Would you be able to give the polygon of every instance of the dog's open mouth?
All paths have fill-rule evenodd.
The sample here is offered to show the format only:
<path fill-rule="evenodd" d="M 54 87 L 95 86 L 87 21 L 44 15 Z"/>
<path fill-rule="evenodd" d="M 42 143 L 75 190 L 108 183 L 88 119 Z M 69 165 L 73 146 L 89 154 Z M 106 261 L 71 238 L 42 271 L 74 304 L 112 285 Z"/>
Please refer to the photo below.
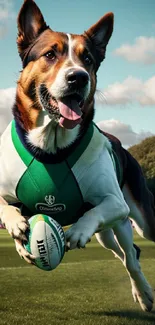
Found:
<path fill-rule="evenodd" d="M 59 122 L 61 125 L 67 128 L 74 128 L 77 124 L 81 123 L 82 120 L 81 115 L 82 117 L 82 113 L 81 109 L 83 105 L 83 101 L 81 97 L 77 94 L 72 94 L 74 95 L 67 96 L 58 101 L 58 105 L 61 116 Z"/>
<path fill-rule="evenodd" d="M 84 101 L 81 95 L 76 93 L 69 95 L 65 96 L 62 98 L 56 100 L 48 91 L 45 85 L 40 86 L 40 99 L 43 106 L 48 113 L 50 117 L 51 117 L 56 120 L 59 124 L 59 125 L 68 129 L 73 129 L 76 125 L 81 123 L 82 119 L 82 108 L 84 104 Z"/>

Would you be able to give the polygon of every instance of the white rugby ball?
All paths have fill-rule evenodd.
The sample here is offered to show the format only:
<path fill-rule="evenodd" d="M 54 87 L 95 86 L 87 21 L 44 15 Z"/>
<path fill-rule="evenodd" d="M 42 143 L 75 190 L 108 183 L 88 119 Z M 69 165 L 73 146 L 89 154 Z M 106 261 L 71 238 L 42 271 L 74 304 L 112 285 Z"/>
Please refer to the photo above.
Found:
<path fill-rule="evenodd" d="M 38 214 L 33 216 L 29 220 L 30 228 L 27 235 L 28 241 L 24 246 L 28 252 L 32 254 L 36 257 L 35 260 L 35 265 L 39 268 L 43 270 L 49 271 L 55 269 L 60 263 L 64 255 L 65 251 L 65 237 L 64 232 L 60 224 L 59 224 L 52 218 L 46 215 L 42 214 Z"/>

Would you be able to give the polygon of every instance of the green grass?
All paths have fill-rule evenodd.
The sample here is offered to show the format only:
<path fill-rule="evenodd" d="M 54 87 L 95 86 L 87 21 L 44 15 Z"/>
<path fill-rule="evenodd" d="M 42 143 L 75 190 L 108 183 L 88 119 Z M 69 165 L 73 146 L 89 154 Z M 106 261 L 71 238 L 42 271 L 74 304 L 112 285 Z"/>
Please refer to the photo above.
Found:
<path fill-rule="evenodd" d="M 67 253 L 59 267 L 55 270 L 51 272 L 42 271 L 33 266 L 30 266 L 20 259 L 15 250 L 13 241 L 8 235 L 5 230 L 0 230 L 0 325 L 46 325 L 103 325 L 151 325 L 155 325 L 155 309 L 150 313 L 146 313 L 141 310 L 139 304 L 134 304 L 132 296 L 128 276 L 124 268 L 119 260 L 114 258 L 111 252 L 105 250 L 97 244 L 95 237 L 85 250 L 75 250 Z M 142 248 L 141 263 L 144 272 L 151 285 L 155 288 L 155 244 L 143 240 L 136 237 L 135 242 Z"/>

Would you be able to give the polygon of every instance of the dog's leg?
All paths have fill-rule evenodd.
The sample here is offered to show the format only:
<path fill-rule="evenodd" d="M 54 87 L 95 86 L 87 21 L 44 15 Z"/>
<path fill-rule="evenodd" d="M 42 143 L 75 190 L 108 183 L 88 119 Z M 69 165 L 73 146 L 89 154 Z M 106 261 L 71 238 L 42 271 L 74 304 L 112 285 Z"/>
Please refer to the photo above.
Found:
<path fill-rule="evenodd" d="M 110 250 L 114 253 L 115 257 L 118 257 L 123 263 L 124 259 L 124 255 L 118 244 L 115 239 L 113 230 L 111 229 L 107 229 L 109 230 L 99 232 L 95 234 L 97 240 L 100 244 L 103 247 Z"/>
<path fill-rule="evenodd" d="M 152 206 L 147 198 L 148 194 L 146 191 L 145 200 L 139 200 L 139 202 L 134 198 L 130 188 L 126 185 L 123 188 L 123 192 L 125 199 L 127 203 L 130 208 L 130 215 L 135 229 L 140 236 L 147 239 L 148 240 L 155 241 L 155 218 L 153 204 Z M 140 190 L 145 193 L 145 187 L 144 187 Z"/>
<path fill-rule="evenodd" d="M 3 225 L 4 225 L 11 236 L 13 239 L 14 237 L 16 249 L 21 258 L 25 259 L 25 261 L 31 264 L 33 264 L 34 256 L 30 254 L 24 249 L 23 245 L 23 241 L 27 241 L 25 234 L 26 231 L 29 227 L 28 223 L 26 218 L 22 216 L 19 209 L 13 206 L 7 204 L 7 203 L 1 196 L 0 199 L 0 220 L 1 220 Z"/>
<path fill-rule="evenodd" d="M 132 287 L 132 292 L 134 300 L 139 302 L 141 307 L 144 311 L 151 311 L 151 310 L 153 306 L 153 295 L 152 290 L 149 284 L 145 278 L 144 275 L 141 270 L 140 265 L 138 259 L 137 261 L 136 251 L 133 245 L 133 234 L 131 224 L 128 218 L 116 225 L 113 230 L 119 245 L 123 251 L 124 253 L 124 258 L 125 256 L 123 263 L 126 268 L 129 275 Z"/>
<path fill-rule="evenodd" d="M 117 256 L 123 263 L 124 259 L 124 255 L 118 244 L 115 239 L 114 233 L 112 229 L 108 229 L 110 230 L 102 231 L 100 232 L 95 234 L 96 238 L 101 246 L 112 251 L 116 258 Z M 136 256 L 139 261 L 141 251 L 139 247 L 137 245 L 133 244 L 134 247 L 136 251 Z"/>
<path fill-rule="evenodd" d="M 155 241 L 155 204 L 154 199 L 152 194 L 149 190 L 143 174 L 141 168 L 137 162 L 131 155 L 129 152 L 123 149 L 126 156 L 126 162 L 127 160 L 125 183 L 123 190 L 124 197 L 130 209 L 130 215 L 136 230 L 140 236 L 152 241 Z"/>
<path fill-rule="evenodd" d="M 109 193 L 100 204 L 94 208 L 93 208 L 84 214 L 83 217 L 79 218 L 77 222 L 70 227 L 65 233 L 66 237 L 67 247 L 70 249 L 74 249 L 78 247 L 85 247 L 86 243 L 90 241 L 91 237 L 97 232 L 103 229 L 107 229 L 113 226 L 125 218 L 129 214 L 129 209 L 124 200 L 123 197 L 114 195 Z"/>

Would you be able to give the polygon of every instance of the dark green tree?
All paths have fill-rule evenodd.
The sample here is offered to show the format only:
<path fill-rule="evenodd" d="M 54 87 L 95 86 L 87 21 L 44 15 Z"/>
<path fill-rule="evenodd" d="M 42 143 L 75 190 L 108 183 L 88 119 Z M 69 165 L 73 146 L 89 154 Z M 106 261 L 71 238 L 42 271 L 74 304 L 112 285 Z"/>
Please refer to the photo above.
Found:
<path fill-rule="evenodd" d="M 139 144 L 133 146 L 128 149 L 128 150 L 134 157 L 139 163 L 141 166 L 144 174 L 146 178 L 149 189 L 151 190 L 155 198 L 155 135 L 144 140 Z"/>

